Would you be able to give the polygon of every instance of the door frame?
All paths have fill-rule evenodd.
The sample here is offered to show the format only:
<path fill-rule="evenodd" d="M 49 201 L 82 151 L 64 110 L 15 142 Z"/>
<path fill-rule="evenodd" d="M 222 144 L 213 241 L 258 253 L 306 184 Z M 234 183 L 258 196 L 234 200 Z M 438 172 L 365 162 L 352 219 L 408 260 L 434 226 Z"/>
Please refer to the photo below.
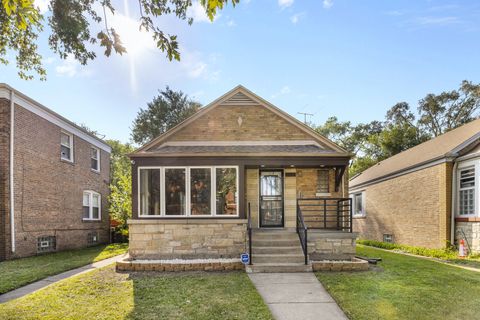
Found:
<path fill-rule="evenodd" d="M 259 190 L 258 199 L 258 227 L 267 229 L 274 228 L 284 228 L 285 226 L 285 191 L 284 187 L 285 179 L 285 172 L 283 168 L 261 168 L 259 171 L 259 176 L 258 183 L 259 187 L 258 192 Z M 281 225 L 271 226 L 263 226 L 262 224 L 261 191 L 261 180 L 262 172 L 280 172 L 281 174 L 282 205 L 282 212 L 281 210 L 282 217 L 282 221 Z"/>

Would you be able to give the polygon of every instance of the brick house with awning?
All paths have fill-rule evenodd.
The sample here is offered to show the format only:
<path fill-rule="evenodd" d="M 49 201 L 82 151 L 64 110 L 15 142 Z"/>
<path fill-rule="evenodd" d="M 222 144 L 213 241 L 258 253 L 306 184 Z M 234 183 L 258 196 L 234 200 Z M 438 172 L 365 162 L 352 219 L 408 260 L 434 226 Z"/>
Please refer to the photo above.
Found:
<path fill-rule="evenodd" d="M 305 243 L 311 259 L 315 256 L 334 259 L 350 259 L 355 251 L 355 235 L 351 229 L 347 169 L 351 155 L 334 143 L 242 86 L 238 86 L 201 109 L 191 117 L 153 140 L 130 155 L 132 162 L 132 196 L 133 218 L 129 220 L 130 240 L 130 254 L 134 259 L 239 257 L 241 253 L 247 251 L 248 231 L 253 230 L 253 263 L 276 258 L 271 248 L 281 244 L 268 241 L 283 238 L 284 253 L 291 258 L 291 263 L 304 263 Z M 306 228 L 309 238 L 305 241 Z"/>

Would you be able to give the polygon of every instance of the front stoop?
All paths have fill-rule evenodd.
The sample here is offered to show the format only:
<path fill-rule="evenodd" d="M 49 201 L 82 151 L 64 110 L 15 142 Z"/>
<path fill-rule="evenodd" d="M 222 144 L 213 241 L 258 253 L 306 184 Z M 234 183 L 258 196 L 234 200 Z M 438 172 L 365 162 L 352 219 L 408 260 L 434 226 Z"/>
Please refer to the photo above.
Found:
<path fill-rule="evenodd" d="M 305 266 L 303 252 L 298 235 L 294 230 L 283 229 L 275 230 L 260 230 L 253 231 L 252 250 L 252 265 L 247 265 L 245 270 L 249 273 L 274 273 L 311 272 L 313 267 L 309 264 Z"/>

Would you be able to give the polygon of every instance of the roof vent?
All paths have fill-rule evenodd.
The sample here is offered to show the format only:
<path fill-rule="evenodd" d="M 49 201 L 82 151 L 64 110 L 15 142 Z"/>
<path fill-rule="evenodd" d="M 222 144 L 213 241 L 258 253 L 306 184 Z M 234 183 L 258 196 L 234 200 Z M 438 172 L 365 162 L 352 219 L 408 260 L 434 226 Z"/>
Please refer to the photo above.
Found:
<path fill-rule="evenodd" d="M 235 106 L 242 105 L 257 105 L 259 104 L 244 94 L 240 92 L 234 95 L 220 104 L 225 105 L 237 105 Z"/>

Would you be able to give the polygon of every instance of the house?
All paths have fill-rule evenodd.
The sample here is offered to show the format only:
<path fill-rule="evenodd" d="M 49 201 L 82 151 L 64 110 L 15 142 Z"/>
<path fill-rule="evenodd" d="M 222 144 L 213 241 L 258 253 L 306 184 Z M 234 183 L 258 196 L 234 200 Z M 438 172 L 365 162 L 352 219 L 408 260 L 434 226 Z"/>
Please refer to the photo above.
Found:
<path fill-rule="evenodd" d="M 355 251 L 355 235 L 351 229 L 347 169 L 351 155 L 347 152 L 310 128 L 245 88 L 238 86 L 214 101 L 180 124 L 154 139 L 130 155 L 132 162 L 132 194 L 133 216 L 128 222 L 130 237 L 129 255 L 135 259 L 150 259 L 239 258 L 241 253 L 250 251 L 253 264 L 282 262 L 303 264 L 312 258 L 351 259 Z M 248 243 L 254 246 L 249 251 Z"/>
<path fill-rule="evenodd" d="M 350 180 L 350 193 L 353 199 L 354 211 L 354 230 L 358 231 L 360 238 L 432 248 L 444 248 L 448 242 L 453 243 L 457 240 L 464 239 L 474 252 L 480 252 L 480 118 L 380 162 Z"/>
<path fill-rule="evenodd" d="M 75 124 L 20 92 L 5 84 L 0 84 L 0 260 L 29 256 L 42 253 L 88 246 L 109 241 L 109 220 L 107 200 L 109 192 L 109 162 L 111 149 L 106 143 Z"/>

